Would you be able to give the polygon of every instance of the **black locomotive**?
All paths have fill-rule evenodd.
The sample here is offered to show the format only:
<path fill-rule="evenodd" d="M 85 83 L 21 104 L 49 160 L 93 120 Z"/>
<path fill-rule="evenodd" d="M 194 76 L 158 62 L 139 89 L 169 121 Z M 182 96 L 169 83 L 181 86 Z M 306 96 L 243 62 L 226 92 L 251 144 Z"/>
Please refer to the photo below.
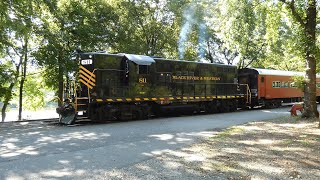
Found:
<path fill-rule="evenodd" d="M 97 52 L 79 54 L 79 71 L 75 77 L 79 82 L 67 88 L 65 96 L 73 97 L 75 112 L 80 116 L 80 112 L 93 121 L 134 119 L 146 119 L 152 115 L 187 114 L 191 114 L 199 112 L 205 112 L 210 113 L 235 111 L 238 107 L 245 106 L 248 102 L 247 87 L 237 83 L 237 70 L 236 66 L 232 66 L 220 64 L 195 62 L 193 61 L 171 60 L 162 58 L 139 55 L 127 54 L 112 54 Z"/>

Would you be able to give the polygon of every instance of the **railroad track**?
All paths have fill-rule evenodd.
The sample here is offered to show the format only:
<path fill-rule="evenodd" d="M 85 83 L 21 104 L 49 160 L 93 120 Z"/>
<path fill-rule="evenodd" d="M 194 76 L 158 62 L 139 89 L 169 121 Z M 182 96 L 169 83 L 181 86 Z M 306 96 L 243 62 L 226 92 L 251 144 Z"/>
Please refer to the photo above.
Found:
<path fill-rule="evenodd" d="M 0 124 L 0 128 L 5 126 L 6 124 L 11 126 L 15 126 L 41 124 L 51 125 L 60 126 L 68 126 L 70 127 L 84 125 L 101 124 L 118 123 L 132 121 L 132 120 L 111 121 L 97 122 L 93 122 L 89 120 L 91 119 L 85 118 L 78 119 L 76 123 L 72 125 L 67 125 L 61 124 L 57 121 L 59 121 L 59 118 L 50 118 L 48 119 L 31 119 L 19 121 L 12 121 L 1 123 Z M 186 116 L 190 116 L 188 115 L 172 115 L 174 116 L 155 117 L 154 116 L 149 119 L 150 120 L 151 120 L 159 118 L 176 117 Z M 280 108 L 288 107 L 292 105 L 292 103 L 286 103 L 288 104 L 283 104 Z M 205 113 L 200 113 L 198 114 L 194 114 L 194 116 L 208 115 Z M 258 107 L 253 109 L 251 110 L 265 109 L 260 107 Z M 247 111 L 248 110 L 244 110 L 240 109 L 235 112 Z"/>

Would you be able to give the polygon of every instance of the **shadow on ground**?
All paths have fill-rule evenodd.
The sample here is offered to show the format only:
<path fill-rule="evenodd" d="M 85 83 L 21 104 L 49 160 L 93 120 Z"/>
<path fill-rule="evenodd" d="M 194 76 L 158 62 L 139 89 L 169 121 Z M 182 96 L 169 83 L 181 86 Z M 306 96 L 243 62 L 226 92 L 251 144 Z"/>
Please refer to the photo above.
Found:
<path fill-rule="evenodd" d="M 231 128 L 226 130 L 214 129 L 210 131 L 203 131 L 176 133 L 157 133 L 157 129 L 162 124 L 171 120 L 152 121 L 148 122 L 153 124 L 148 128 L 142 128 L 145 122 L 127 122 L 128 128 L 119 123 L 103 125 L 96 124 L 88 126 L 73 127 L 47 126 L 31 126 L 16 127 L 9 129 L 1 128 L 0 149 L 0 179 L 117 179 L 293 179 L 297 178 L 306 179 L 320 179 L 319 143 L 320 139 L 320 133 L 315 122 L 298 122 L 287 119 L 270 122 L 255 122 Z M 198 138 L 203 139 L 201 143 L 190 145 Z M 212 116 L 200 116 L 206 120 Z M 195 121 L 187 117 L 183 121 Z M 148 132 L 141 133 L 141 129 Z M 123 135 L 129 137 L 124 140 Z M 181 149 L 182 144 L 185 148 Z"/>

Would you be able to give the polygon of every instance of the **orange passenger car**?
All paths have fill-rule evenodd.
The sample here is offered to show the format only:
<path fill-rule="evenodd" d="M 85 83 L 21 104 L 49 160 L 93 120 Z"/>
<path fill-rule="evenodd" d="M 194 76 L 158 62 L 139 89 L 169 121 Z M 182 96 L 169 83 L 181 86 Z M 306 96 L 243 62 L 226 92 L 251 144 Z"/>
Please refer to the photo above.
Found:
<path fill-rule="evenodd" d="M 280 106 L 284 101 L 284 103 L 297 102 L 301 102 L 304 95 L 301 89 L 297 88 L 296 84 L 293 79 L 294 76 L 304 76 L 305 73 L 301 72 L 286 71 L 274 70 L 263 69 L 249 68 L 239 69 L 239 84 L 248 84 L 251 92 L 251 106 L 265 106 L 269 108 L 276 107 Z M 317 88 L 317 102 L 320 100 L 320 89 Z M 320 82 L 320 77 L 317 76 L 317 87 Z"/>

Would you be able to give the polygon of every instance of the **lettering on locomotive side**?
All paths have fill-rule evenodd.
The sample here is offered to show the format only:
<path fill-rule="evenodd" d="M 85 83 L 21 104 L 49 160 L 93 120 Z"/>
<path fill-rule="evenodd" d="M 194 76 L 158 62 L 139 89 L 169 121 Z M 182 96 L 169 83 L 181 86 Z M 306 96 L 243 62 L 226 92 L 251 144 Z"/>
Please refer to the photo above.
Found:
<path fill-rule="evenodd" d="M 139 83 L 147 83 L 147 79 L 145 78 L 139 78 Z"/>
<path fill-rule="evenodd" d="M 201 81 L 203 80 L 214 81 L 218 81 L 222 79 L 219 77 L 207 77 L 191 76 L 172 76 L 172 79 L 175 80 L 194 80 L 198 81 L 197 80 Z"/>

